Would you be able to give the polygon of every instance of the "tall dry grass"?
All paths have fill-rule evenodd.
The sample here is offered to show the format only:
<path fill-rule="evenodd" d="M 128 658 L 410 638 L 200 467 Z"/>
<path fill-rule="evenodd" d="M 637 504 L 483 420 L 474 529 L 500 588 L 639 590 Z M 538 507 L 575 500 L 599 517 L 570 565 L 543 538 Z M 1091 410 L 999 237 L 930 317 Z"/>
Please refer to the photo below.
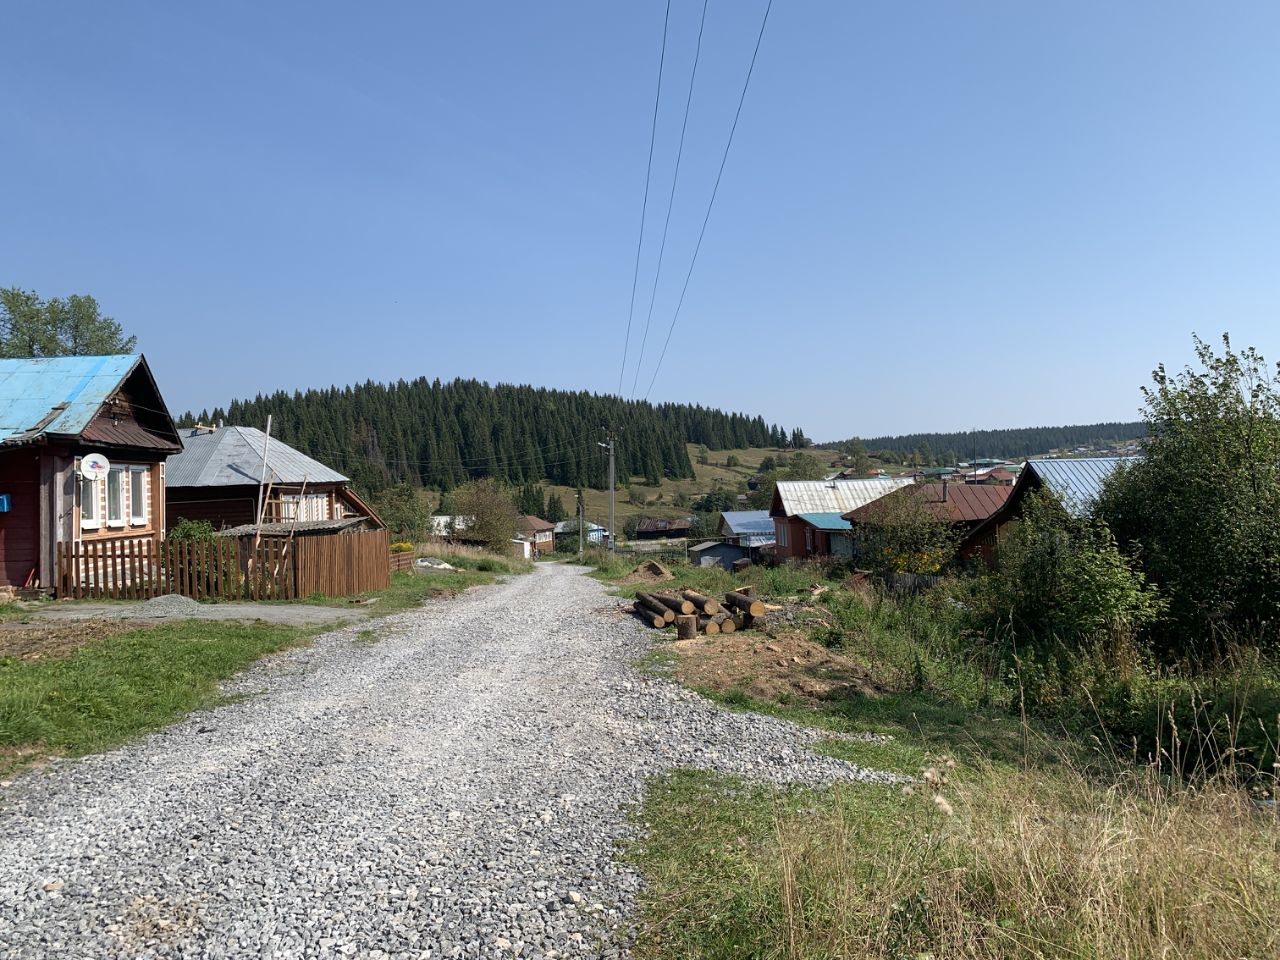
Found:
<path fill-rule="evenodd" d="M 1013 772 L 988 766 L 957 784 L 943 766 L 925 775 L 937 779 L 907 788 L 894 831 L 884 832 L 885 822 L 866 817 L 854 792 L 801 817 L 779 816 L 775 833 L 780 956 L 789 957 L 1085 958 L 1100 960 L 1147 958 L 1272 958 L 1280 956 L 1280 826 L 1275 811 L 1224 778 L 1197 785 L 1170 781 L 1155 767 L 1118 773 L 1105 786 L 1080 768 Z"/>

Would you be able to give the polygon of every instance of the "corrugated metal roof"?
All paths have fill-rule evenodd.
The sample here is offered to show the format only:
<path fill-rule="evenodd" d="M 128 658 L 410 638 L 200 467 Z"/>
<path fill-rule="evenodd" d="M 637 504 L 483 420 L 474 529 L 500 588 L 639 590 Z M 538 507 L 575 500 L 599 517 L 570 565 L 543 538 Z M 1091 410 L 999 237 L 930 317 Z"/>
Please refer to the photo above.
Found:
<path fill-rule="evenodd" d="M 1136 457 L 1112 457 L 1106 458 L 1040 459 L 1028 460 L 1026 464 L 1063 505 L 1068 510 L 1079 515 L 1086 514 L 1100 494 L 1104 483 L 1120 464 L 1136 462 Z"/>
<path fill-rule="evenodd" d="M 726 511 L 721 514 L 722 518 L 721 533 L 737 537 L 740 545 L 746 547 L 757 547 L 776 542 L 774 523 L 767 510 L 753 511 Z"/>
<path fill-rule="evenodd" d="M 87 427 L 102 405 L 116 390 L 141 359 L 132 355 L 107 355 L 40 358 L 20 358 L 0 359 L 0 442 L 33 439 L 41 434 L 78 435 Z"/>
<path fill-rule="evenodd" d="M 847 531 L 851 529 L 851 524 L 838 513 L 830 512 L 815 512 L 796 515 L 802 520 L 819 530 L 832 532 L 839 531 Z"/>
<path fill-rule="evenodd" d="M 193 432 L 184 438 L 184 451 L 168 460 L 166 468 L 166 488 L 238 486 L 259 483 L 263 473 L 262 456 L 264 433 L 256 428 L 233 426 L 210 432 Z M 300 484 L 305 480 L 309 483 L 345 483 L 349 478 L 272 437 L 267 452 L 267 477 L 277 483 Z"/>
<path fill-rule="evenodd" d="M 1012 491 L 1012 487 L 999 485 L 955 484 L 930 483 L 918 485 L 893 496 L 911 496 L 920 500 L 923 506 L 930 514 L 949 523 L 975 523 L 985 520 L 1003 505 Z M 874 521 L 885 501 L 877 501 L 844 515 L 854 522 Z"/>
<path fill-rule="evenodd" d="M 820 513 L 831 512 L 843 515 L 902 487 L 911 485 L 913 481 L 908 478 L 878 478 L 872 479 L 817 481 L 779 481 L 776 486 L 776 496 L 780 501 L 783 515 L 788 516 L 804 513 Z"/>
<path fill-rule="evenodd" d="M 772 535 L 774 531 L 774 525 L 767 510 L 755 510 L 751 511 L 726 511 L 721 514 L 723 523 L 732 534 L 742 534 L 765 533 Z"/>

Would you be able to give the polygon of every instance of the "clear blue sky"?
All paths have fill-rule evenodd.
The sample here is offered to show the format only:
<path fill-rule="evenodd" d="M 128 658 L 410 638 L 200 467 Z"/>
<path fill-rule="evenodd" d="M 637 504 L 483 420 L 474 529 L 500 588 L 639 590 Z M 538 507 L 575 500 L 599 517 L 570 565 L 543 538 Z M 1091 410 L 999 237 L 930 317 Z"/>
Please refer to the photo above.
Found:
<path fill-rule="evenodd" d="M 0 73 L 0 282 L 54 295 L 89 292 L 140 341 L 175 412 L 269 390 L 428 375 L 616 391 L 631 282 L 664 2 L 544 3 L 35 3 L 5 5 Z M 1190 361 L 1190 334 L 1223 332 L 1280 360 L 1280 5 L 1270 2 L 925 3 L 777 0 L 682 319 L 652 396 L 755 412 L 821 439 L 914 430 L 1131 419 L 1152 366 Z M 711 0 L 683 170 L 640 392 L 669 321 L 749 57 L 764 0 Z M 650 214 L 656 250 L 701 3 L 674 0 Z M 642 328 L 652 261 L 647 255 L 637 322 Z"/>

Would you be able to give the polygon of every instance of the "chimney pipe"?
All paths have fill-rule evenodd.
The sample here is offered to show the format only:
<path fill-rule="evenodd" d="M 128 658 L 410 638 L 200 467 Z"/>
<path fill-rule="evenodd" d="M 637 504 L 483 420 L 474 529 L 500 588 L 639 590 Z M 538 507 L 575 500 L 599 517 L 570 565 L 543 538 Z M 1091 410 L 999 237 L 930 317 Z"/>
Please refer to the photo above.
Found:
<path fill-rule="evenodd" d="M 948 479 L 944 476 L 942 480 L 942 501 L 945 502 L 948 500 Z"/>

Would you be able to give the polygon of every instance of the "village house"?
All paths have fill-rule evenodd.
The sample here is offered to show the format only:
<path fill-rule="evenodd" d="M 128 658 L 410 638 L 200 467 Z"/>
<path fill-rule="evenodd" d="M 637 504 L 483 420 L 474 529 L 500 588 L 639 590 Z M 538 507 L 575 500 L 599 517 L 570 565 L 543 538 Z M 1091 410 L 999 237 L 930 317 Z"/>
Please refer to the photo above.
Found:
<path fill-rule="evenodd" d="M 774 523 L 777 559 L 802 559 L 825 554 L 819 553 L 825 540 L 815 537 L 816 527 L 801 518 L 801 514 L 834 514 L 839 517 L 896 490 L 914 484 L 910 478 L 876 478 L 876 479 L 801 481 L 780 481 L 776 484 L 769 514 Z M 829 535 L 825 541 L 829 550 Z"/>
<path fill-rule="evenodd" d="M 182 442 L 144 357 L 113 355 L 0 360 L 0 591 L 35 588 L 47 591 L 56 588 L 58 546 L 90 542 L 115 546 L 162 539 L 165 526 L 164 476 L 166 459 L 182 450 Z"/>
<path fill-rule="evenodd" d="M 1052 497 L 1073 516 L 1084 517 L 1091 511 L 1107 480 L 1118 467 L 1138 459 L 1133 457 L 1110 457 L 1106 458 L 1044 459 L 1027 460 L 1021 469 L 1003 504 L 971 532 L 967 544 L 967 555 L 981 558 L 990 565 L 997 561 L 1000 541 L 1008 526 L 1019 518 L 1027 496 L 1040 491 Z"/>
<path fill-rule="evenodd" d="M 1010 487 L 996 484 L 952 483 L 945 480 L 940 483 L 920 484 L 894 492 L 883 498 L 846 513 L 843 518 L 851 527 L 850 545 L 856 544 L 861 534 L 877 523 L 894 500 L 911 497 L 927 514 L 950 525 L 958 538 L 957 553 L 966 560 L 978 551 L 978 542 L 975 538 L 975 531 L 1005 505 L 1012 491 Z"/>
<path fill-rule="evenodd" d="M 185 519 L 210 522 L 215 531 L 235 532 L 257 524 L 260 489 L 265 502 L 262 509 L 263 533 L 313 534 L 385 528 L 371 507 L 350 488 L 348 477 L 253 427 L 231 426 L 214 428 L 198 427 L 183 431 L 184 451 L 171 459 L 164 476 L 169 526 Z"/>
<path fill-rule="evenodd" d="M 554 538 L 557 549 L 567 551 L 576 550 L 579 540 L 579 521 L 575 518 L 557 522 L 554 527 Z M 605 542 L 607 534 L 606 528 L 591 521 L 585 521 L 582 525 L 582 538 L 586 545 L 600 545 Z"/>
<path fill-rule="evenodd" d="M 672 520 L 662 519 L 645 519 L 638 522 L 636 529 L 636 539 L 660 539 L 688 537 L 691 527 L 691 522 L 686 518 Z"/>
<path fill-rule="evenodd" d="M 554 542 L 555 524 L 535 516 L 529 515 L 522 515 L 517 518 L 517 530 L 520 537 L 532 545 L 533 550 L 539 553 L 550 552 L 554 550 Z"/>

